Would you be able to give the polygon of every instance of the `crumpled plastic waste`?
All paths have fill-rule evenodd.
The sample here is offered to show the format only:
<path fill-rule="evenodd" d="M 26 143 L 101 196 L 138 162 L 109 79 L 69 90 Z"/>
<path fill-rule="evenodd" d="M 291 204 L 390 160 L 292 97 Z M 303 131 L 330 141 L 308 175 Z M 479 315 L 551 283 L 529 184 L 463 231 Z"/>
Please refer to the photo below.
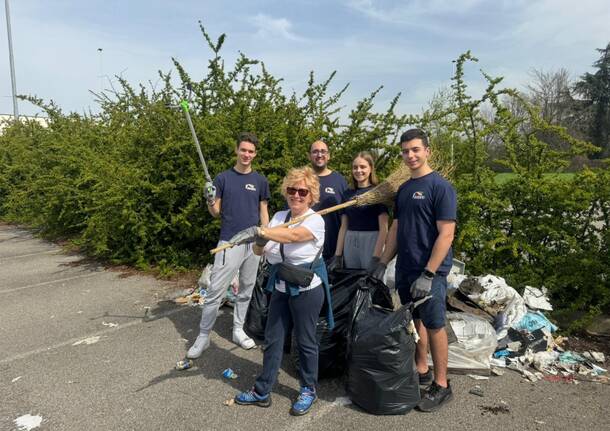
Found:
<path fill-rule="evenodd" d="M 573 365 L 585 362 L 585 358 L 584 358 L 577 353 L 571 351 L 567 351 L 562 353 L 559 355 L 559 362 L 563 364 Z"/>
<path fill-rule="evenodd" d="M 527 312 L 527 308 L 523 299 L 514 288 L 508 286 L 504 278 L 492 275 L 487 275 L 479 277 L 470 278 L 460 283 L 460 288 L 468 297 L 494 316 L 503 313 L 503 317 L 500 321 L 503 326 L 496 328 L 497 336 L 498 339 L 504 338 L 507 334 L 508 328 L 520 322 L 523 317 Z"/>
<path fill-rule="evenodd" d="M 529 332 L 533 332 L 536 330 L 544 328 L 551 332 L 557 331 L 558 327 L 548 320 L 541 312 L 537 311 L 528 311 L 525 315 L 517 324 L 513 326 L 516 329 L 521 330 L 525 330 Z"/>
<path fill-rule="evenodd" d="M 592 351 L 586 351 L 584 352 L 583 352 L 582 356 L 591 361 L 599 362 L 600 363 L 604 363 L 605 361 L 605 356 L 602 352 Z"/>
<path fill-rule="evenodd" d="M 547 292 L 546 288 L 539 289 L 534 287 L 529 286 L 525 286 L 525 288 L 522 296 L 526 304 L 529 308 L 541 310 L 552 311 L 553 308 L 547 296 Z"/>
<path fill-rule="evenodd" d="M 387 265 L 386 270 L 384 274 L 383 280 L 382 280 L 387 287 L 391 290 L 395 289 L 395 272 L 396 258 L 393 258 Z"/>
<path fill-rule="evenodd" d="M 490 358 L 497 345 L 496 334 L 491 324 L 483 318 L 465 313 L 451 312 L 447 314 L 447 319 L 454 333 L 457 338 L 456 342 L 449 344 L 449 355 L 448 368 L 451 370 L 477 370 L 487 375 L 489 374 L 490 364 Z M 427 362 L 431 363 L 430 355 Z"/>

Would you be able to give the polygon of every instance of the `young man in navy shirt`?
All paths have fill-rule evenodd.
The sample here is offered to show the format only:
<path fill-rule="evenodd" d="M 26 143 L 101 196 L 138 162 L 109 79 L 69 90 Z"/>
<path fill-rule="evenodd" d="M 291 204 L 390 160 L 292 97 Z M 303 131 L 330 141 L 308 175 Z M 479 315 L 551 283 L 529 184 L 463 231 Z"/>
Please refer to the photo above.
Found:
<path fill-rule="evenodd" d="M 237 159 L 234 167 L 221 173 L 214 179 L 214 183 L 206 183 L 204 190 L 208 211 L 215 218 L 221 217 L 221 226 L 219 246 L 227 242 L 236 233 L 251 226 L 261 225 L 266 226 L 269 221 L 267 203 L 270 196 L 269 186 L 266 178 L 252 170 L 251 164 L 256 155 L 258 141 L 254 133 L 243 133 L 238 137 L 236 151 Z M 187 358 L 198 358 L 210 344 L 210 333 L 216 320 L 221 301 L 230 283 L 239 270 L 239 291 L 236 297 L 233 315 L 233 341 L 244 349 L 249 349 L 255 346 L 255 342 L 244 333 L 243 328 L 245 317 L 255 282 L 260 258 L 253 253 L 251 244 L 242 244 L 216 254 L 200 322 L 200 333 L 187 354 Z"/>
<path fill-rule="evenodd" d="M 328 168 L 328 163 L 331 157 L 327 143 L 322 140 L 317 140 L 311 144 L 309 156 L 313 168 L 319 179 L 320 185 L 320 199 L 318 203 L 312 207 L 314 211 L 319 211 L 339 204 L 343 202 L 343 196 L 348 187 L 345 178 L 339 173 Z M 325 239 L 323 251 L 323 258 L 327 262 L 333 257 L 336 249 L 337 239 L 341 224 L 340 212 L 336 211 L 323 216 L 325 224 Z"/>
<path fill-rule="evenodd" d="M 411 177 L 398 190 L 395 202 L 395 218 L 388 235 L 384 252 L 377 267 L 371 271 L 375 277 L 382 278 L 387 263 L 398 253 L 396 268 L 396 287 L 403 304 L 430 297 L 413 311 L 414 322 L 420 337 L 416 350 L 416 364 L 419 375 L 420 384 L 428 386 L 418 406 L 419 410 L 427 412 L 436 411 L 453 397 L 447 376 L 448 354 L 448 342 L 445 327 L 447 275 L 452 265 L 452 243 L 455 231 L 457 207 L 456 193 L 452 185 L 428 165 L 430 150 L 427 136 L 421 129 L 411 129 L 404 133 L 400 139 L 403 161 L 410 168 Z M 434 367 L 434 376 L 429 369 L 427 362 L 428 345 L 430 350 Z"/>

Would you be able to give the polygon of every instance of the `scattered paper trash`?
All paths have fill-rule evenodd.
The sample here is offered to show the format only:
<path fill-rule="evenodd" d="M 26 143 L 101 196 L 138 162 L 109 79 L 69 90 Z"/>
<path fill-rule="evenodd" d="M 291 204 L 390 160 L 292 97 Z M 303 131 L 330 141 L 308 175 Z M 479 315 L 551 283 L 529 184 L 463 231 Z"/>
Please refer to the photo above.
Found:
<path fill-rule="evenodd" d="M 472 374 L 468 374 L 468 378 L 469 377 L 474 380 L 488 380 L 489 378 L 488 376 L 476 375 Z"/>
<path fill-rule="evenodd" d="M 15 383 L 16 382 L 22 378 L 22 376 L 19 376 L 11 380 L 11 383 Z"/>
<path fill-rule="evenodd" d="M 19 431 L 29 431 L 39 427 L 42 423 L 43 419 L 41 416 L 35 415 L 26 414 L 17 418 L 13 421 L 15 425 Z"/>
<path fill-rule="evenodd" d="M 590 351 L 586 351 L 584 352 L 583 353 L 583 357 L 591 361 L 599 362 L 600 363 L 604 363 L 605 361 L 605 356 L 602 352 Z"/>
<path fill-rule="evenodd" d="M 226 400 L 222 403 L 226 406 L 230 406 L 234 405 L 235 401 L 234 402 L 234 398 L 231 398 Z"/>
<path fill-rule="evenodd" d="M 471 389 L 470 389 L 469 393 L 480 397 L 483 397 L 484 395 L 483 391 L 481 387 L 477 385 L 478 386 L 475 386 Z"/>
<path fill-rule="evenodd" d="M 118 323 L 115 323 L 102 321 L 102 325 L 104 326 L 111 327 L 117 327 L 119 326 Z"/>
<path fill-rule="evenodd" d="M 352 404 L 352 401 L 346 396 L 342 397 L 337 397 L 332 403 L 333 405 L 340 406 L 344 406 Z"/>
<path fill-rule="evenodd" d="M 523 298 L 527 306 L 532 309 L 551 311 L 554 310 L 547 296 L 546 288 L 539 289 L 534 287 L 529 286 L 525 286 L 523 294 Z"/>

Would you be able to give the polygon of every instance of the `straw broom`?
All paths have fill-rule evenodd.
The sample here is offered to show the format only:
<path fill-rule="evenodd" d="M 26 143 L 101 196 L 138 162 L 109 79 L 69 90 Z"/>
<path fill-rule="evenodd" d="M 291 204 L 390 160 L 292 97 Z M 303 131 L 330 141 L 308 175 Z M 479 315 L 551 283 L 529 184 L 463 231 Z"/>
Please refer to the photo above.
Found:
<path fill-rule="evenodd" d="M 397 192 L 399 187 L 410 178 L 410 171 L 402 162 L 399 167 L 393 172 L 382 182 L 369 191 L 357 196 L 351 200 L 322 210 L 295 218 L 287 222 L 273 227 L 287 227 L 301 222 L 313 214 L 324 215 L 352 206 L 363 206 L 387 202 L 390 202 Z M 233 247 L 233 243 L 228 243 L 210 250 L 210 254 L 215 254 L 223 250 Z"/>

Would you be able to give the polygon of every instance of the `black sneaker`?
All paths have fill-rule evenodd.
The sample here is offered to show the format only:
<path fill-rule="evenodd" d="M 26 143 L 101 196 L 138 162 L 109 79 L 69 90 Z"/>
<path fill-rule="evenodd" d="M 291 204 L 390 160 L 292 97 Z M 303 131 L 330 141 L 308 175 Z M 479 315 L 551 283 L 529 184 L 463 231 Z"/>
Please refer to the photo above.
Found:
<path fill-rule="evenodd" d="M 433 381 L 431 385 L 426 389 L 421 400 L 417 405 L 417 409 L 423 412 L 433 412 L 439 410 L 441 407 L 452 399 L 452 391 L 448 380 L 447 383 L 447 388 L 443 388 Z"/>
<path fill-rule="evenodd" d="M 424 374 L 418 372 L 419 381 L 419 385 L 422 386 L 429 386 L 434 380 L 433 373 L 431 369 L 427 369 L 429 370 L 425 373 L 422 373 Z"/>

